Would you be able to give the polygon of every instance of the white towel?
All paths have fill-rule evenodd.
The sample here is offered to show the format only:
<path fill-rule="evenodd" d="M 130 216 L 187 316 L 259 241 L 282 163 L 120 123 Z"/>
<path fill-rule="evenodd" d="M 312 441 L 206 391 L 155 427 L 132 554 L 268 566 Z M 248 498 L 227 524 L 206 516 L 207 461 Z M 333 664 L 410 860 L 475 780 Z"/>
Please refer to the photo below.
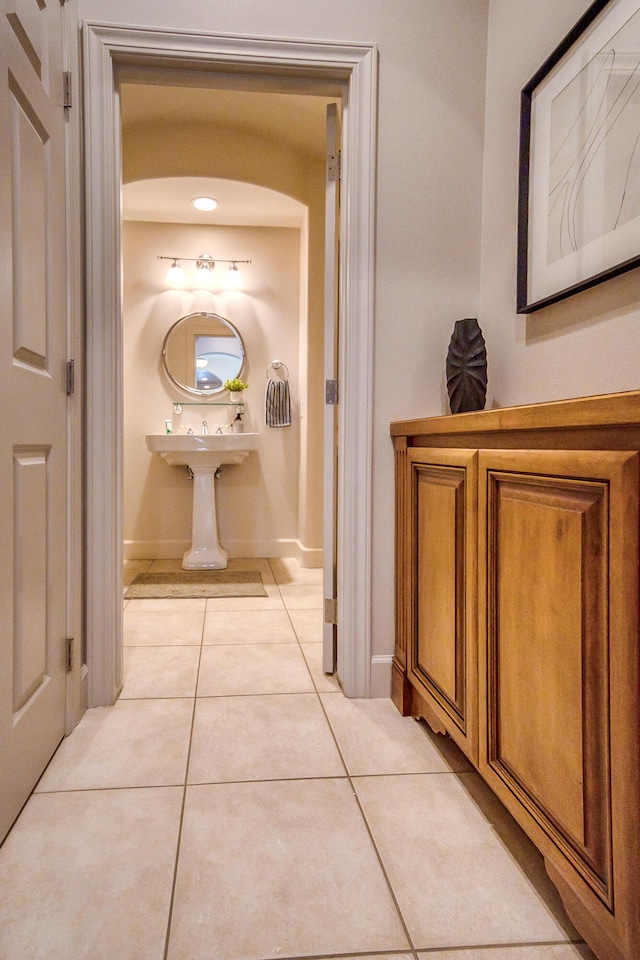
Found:
<path fill-rule="evenodd" d="M 289 383 L 287 379 L 269 379 L 266 386 L 265 399 L 265 422 L 267 427 L 282 427 L 291 425 L 291 412 Z"/>

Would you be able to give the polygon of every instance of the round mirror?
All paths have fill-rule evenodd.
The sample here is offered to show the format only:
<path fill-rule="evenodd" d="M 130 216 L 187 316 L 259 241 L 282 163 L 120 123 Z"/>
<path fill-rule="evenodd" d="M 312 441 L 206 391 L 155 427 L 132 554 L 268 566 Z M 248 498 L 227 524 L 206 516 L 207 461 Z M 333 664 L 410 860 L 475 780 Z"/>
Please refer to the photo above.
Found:
<path fill-rule="evenodd" d="M 214 313 L 198 312 L 180 318 L 169 330 L 163 343 L 162 358 L 165 371 L 173 384 L 185 392 L 202 397 L 221 392 L 225 381 L 240 376 L 244 363 L 245 352 L 241 336 L 236 328 L 228 320 Z"/>

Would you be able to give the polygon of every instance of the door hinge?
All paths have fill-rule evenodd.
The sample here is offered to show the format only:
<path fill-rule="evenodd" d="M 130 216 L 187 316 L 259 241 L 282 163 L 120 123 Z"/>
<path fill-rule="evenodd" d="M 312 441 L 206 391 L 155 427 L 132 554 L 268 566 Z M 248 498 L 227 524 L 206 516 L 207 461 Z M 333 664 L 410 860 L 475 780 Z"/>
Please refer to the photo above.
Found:
<path fill-rule="evenodd" d="M 66 108 L 72 108 L 72 76 L 70 71 L 65 71 L 63 74 L 63 106 Z"/>
<path fill-rule="evenodd" d="M 324 598 L 324 623 L 337 625 L 337 598 Z"/>
<path fill-rule="evenodd" d="M 336 379 L 331 379 L 325 381 L 325 403 L 328 405 L 336 405 L 339 401 L 339 381 Z"/>
<path fill-rule="evenodd" d="M 74 663 L 73 651 L 74 649 L 74 638 L 67 638 L 66 643 L 66 672 L 72 672 Z"/>
<path fill-rule="evenodd" d="M 66 362 L 66 393 L 68 397 L 73 394 L 75 390 L 75 363 L 73 359 Z"/>
<path fill-rule="evenodd" d="M 333 182 L 341 180 L 341 153 L 339 152 L 335 154 L 328 154 L 327 159 L 327 176 L 328 182 Z"/>

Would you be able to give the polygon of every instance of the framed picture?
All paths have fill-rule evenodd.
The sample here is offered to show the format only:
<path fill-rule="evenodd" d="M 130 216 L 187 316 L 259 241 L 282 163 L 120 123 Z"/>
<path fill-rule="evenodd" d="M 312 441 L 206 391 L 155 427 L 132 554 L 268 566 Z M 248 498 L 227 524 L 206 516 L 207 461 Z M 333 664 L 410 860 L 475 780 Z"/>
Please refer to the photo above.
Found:
<path fill-rule="evenodd" d="M 596 0 L 521 92 L 521 105 L 517 307 L 518 313 L 530 313 L 640 265 L 640 0 Z"/>

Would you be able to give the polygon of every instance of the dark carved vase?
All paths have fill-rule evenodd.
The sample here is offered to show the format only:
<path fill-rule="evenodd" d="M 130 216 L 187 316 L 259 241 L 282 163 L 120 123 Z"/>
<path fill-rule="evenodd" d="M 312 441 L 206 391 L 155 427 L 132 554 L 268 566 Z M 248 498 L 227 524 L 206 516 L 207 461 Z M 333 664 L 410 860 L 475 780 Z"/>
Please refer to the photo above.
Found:
<path fill-rule="evenodd" d="M 485 343 L 477 318 L 466 318 L 456 322 L 449 346 L 446 364 L 447 386 L 449 396 L 451 412 L 457 413 L 484 409 L 486 397 L 487 377 L 487 359 Z"/>

